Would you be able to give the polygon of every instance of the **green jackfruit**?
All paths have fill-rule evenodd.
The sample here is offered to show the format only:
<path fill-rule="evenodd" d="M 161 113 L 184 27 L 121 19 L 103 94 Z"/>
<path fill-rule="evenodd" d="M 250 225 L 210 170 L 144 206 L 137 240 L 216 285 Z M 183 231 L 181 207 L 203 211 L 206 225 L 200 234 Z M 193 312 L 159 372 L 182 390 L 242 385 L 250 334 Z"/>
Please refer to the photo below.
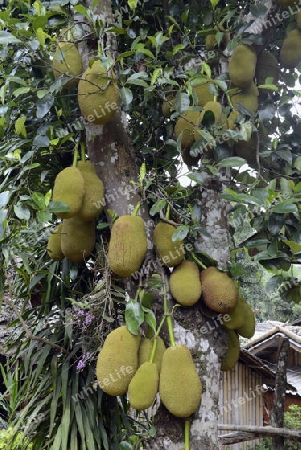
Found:
<path fill-rule="evenodd" d="M 231 130 L 232 130 L 236 129 L 239 125 L 236 122 L 240 114 L 238 111 L 234 110 L 232 110 L 227 120 L 228 124 L 228 128 Z"/>
<path fill-rule="evenodd" d="M 254 313 L 250 305 L 246 302 L 244 306 L 244 314 L 245 320 L 242 326 L 238 327 L 236 330 L 240 336 L 244 337 L 249 339 L 253 337 L 255 330 L 256 321 Z"/>
<path fill-rule="evenodd" d="M 278 81 L 280 73 L 279 65 L 277 60 L 273 54 L 267 51 L 263 51 L 257 58 L 256 71 L 255 73 L 258 86 L 259 85 L 264 85 L 267 78 L 273 78 L 272 84 L 276 85 Z"/>
<path fill-rule="evenodd" d="M 280 62 L 283 67 L 290 69 L 297 67 L 301 61 L 301 31 L 297 29 L 293 29 L 293 30 L 289 32 L 286 38 L 284 39 L 282 47 L 280 51 Z"/>
<path fill-rule="evenodd" d="M 62 223 L 57 226 L 53 233 L 51 233 L 48 240 L 47 249 L 48 254 L 50 258 L 56 261 L 61 261 L 64 257 L 64 255 L 61 249 L 61 241 Z"/>
<path fill-rule="evenodd" d="M 105 203 L 104 198 L 104 187 L 103 183 L 99 178 L 96 173 L 93 164 L 89 161 L 79 161 L 77 166 L 80 171 L 82 175 L 84 180 L 85 192 L 83 199 L 82 206 L 78 215 L 79 218 L 84 221 L 89 221 L 95 218 L 97 218 L 102 211 Z"/>
<path fill-rule="evenodd" d="M 69 211 L 65 212 L 55 212 L 56 215 L 62 218 L 69 218 L 74 216 L 78 214 L 82 206 L 83 199 L 85 191 L 84 185 L 84 181 L 83 177 L 81 173 L 77 167 L 67 167 L 57 174 L 54 184 L 52 200 L 62 202 L 69 206 Z"/>
<path fill-rule="evenodd" d="M 78 84 L 78 78 L 82 73 L 83 69 L 82 64 L 82 59 L 80 55 L 76 45 L 70 42 L 58 42 L 53 60 L 53 69 L 54 77 L 57 78 L 63 75 L 67 75 L 71 78 L 68 82 L 63 85 L 67 88 L 72 88 Z"/>
<path fill-rule="evenodd" d="M 242 326 L 244 324 L 245 320 L 245 308 L 246 300 L 240 297 L 239 297 L 237 302 L 233 309 L 229 312 L 226 314 L 229 316 L 226 321 L 224 316 L 223 324 L 226 329 L 231 330 L 235 330 Z"/>
<path fill-rule="evenodd" d="M 215 95 L 210 92 L 210 85 L 214 83 L 208 82 L 206 82 L 202 84 L 196 84 L 192 86 L 192 89 L 193 95 L 197 97 L 197 106 L 205 106 L 206 103 L 214 100 L 214 96 Z"/>
<path fill-rule="evenodd" d="M 131 381 L 128 387 L 128 395 L 129 401 L 132 407 L 137 410 L 143 410 L 148 408 L 152 405 L 158 391 L 159 381 L 159 376 L 156 364 L 148 362 L 144 362 L 138 369 Z"/>
<path fill-rule="evenodd" d="M 200 155 L 196 156 L 191 155 L 190 152 L 190 148 L 183 148 L 182 152 L 181 150 L 181 155 L 184 163 L 189 167 L 198 166 L 198 163 L 200 159 Z"/>
<path fill-rule="evenodd" d="M 170 413 L 177 417 L 187 418 L 197 410 L 201 400 L 202 386 L 189 349 L 185 345 L 181 346 L 169 347 L 165 352 L 163 356 L 159 385 L 160 398 L 165 407 L 169 410 Z"/>
<path fill-rule="evenodd" d="M 239 111 L 239 103 L 240 103 L 247 109 L 255 113 L 258 109 L 258 97 L 259 93 L 257 88 L 254 82 L 253 82 L 247 87 L 239 90 L 241 91 L 231 96 L 231 101 L 234 107 L 238 109 Z M 231 85 L 231 88 L 235 88 L 236 86 Z"/>
<path fill-rule="evenodd" d="M 80 81 L 78 87 L 78 103 L 82 114 L 86 119 L 89 122 L 96 124 L 104 124 L 110 121 L 114 115 L 118 107 L 119 101 L 119 89 L 112 73 L 108 73 L 105 67 L 101 65 L 100 61 L 95 61 L 92 66 L 87 68 Z"/>
<path fill-rule="evenodd" d="M 122 277 L 129 277 L 138 271 L 145 257 L 147 250 L 147 241 L 143 219 L 139 216 L 124 215 L 118 218 L 114 223 L 111 230 L 111 238 L 109 243 L 108 254 L 109 266 L 114 273 Z"/>
<path fill-rule="evenodd" d="M 152 355 L 153 343 L 153 339 L 146 338 L 142 338 L 141 341 L 139 349 L 139 353 L 138 357 L 139 365 L 140 366 L 144 363 L 150 361 L 151 355 Z M 160 373 L 163 355 L 166 349 L 164 342 L 160 336 L 157 336 L 156 339 L 157 342 L 155 355 L 153 361 L 157 366 L 158 372 L 159 373 Z"/>
<path fill-rule="evenodd" d="M 183 261 L 180 265 L 175 268 L 172 273 L 169 280 L 170 291 L 175 300 L 183 306 L 192 306 L 199 300 L 201 296 L 202 288 L 200 278 L 200 273 L 198 267 L 194 262 L 190 261 Z"/>
<path fill-rule="evenodd" d="M 233 368 L 237 362 L 239 358 L 240 348 L 239 343 L 239 339 L 238 335 L 236 331 L 230 330 L 228 330 L 229 338 L 228 345 L 228 349 L 222 361 L 221 366 L 221 370 L 223 371 L 227 371 Z"/>
<path fill-rule="evenodd" d="M 138 350 L 140 342 L 140 336 L 131 334 L 128 330 L 126 326 L 121 326 L 110 332 L 106 338 L 103 346 L 99 353 L 96 368 L 96 373 L 98 382 L 103 391 L 112 396 L 120 396 L 126 393 L 129 385 L 138 368 Z"/>
<path fill-rule="evenodd" d="M 215 267 L 213 266 L 201 271 L 202 297 L 205 303 L 211 310 L 223 313 L 228 312 L 232 310 L 236 304 L 238 300 L 238 292 L 234 282 L 227 274 L 220 271 Z"/>
<path fill-rule="evenodd" d="M 241 140 L 237 141 L 234 146 L 235 154 L 240 157 L 246 159 L 246 160 L 250 165 L 254 165 L 256 163 L 257 141 L 257 134 L 253 133 L 250 138 L 249 141 Z"/>
<path fill-rule="evenodd" d="M 81 221 L 78 217 L 75 216 L 68 219 L 64 219 L 63 221 L 61 239 L 61 248 L 63 253 L 69 260 L 73 262 L 77 262 L 84 261 L 90 255 L 94 248 L 95 244 L 95 220 L 90 221 L 86 222 Z"/>
<path fill-rule="evenodd" d="M 228 67 L 230 80 L 235 85 L 239 87 L 244 88 L 249 86 L 253 80 L 255 75 L 256 61 L 256 54 L 250 47 L 246 45 L 240 44 L 234 50 L 230 58 Z"/>
<path fill-rule="evenodd" d="M 175 138 L 177 141 L 182 132 L 181 143 L 181 149 L 189 148 L 193 145 L 194 141 L 194 132 L 199 126 L 201 119 L 201 112 L 194 109 L 194 108 L 190 108 L 184 112 L 180 118 L 177 121 L 175 125 L 174 131 Z"/>
<path fill-rule="evenodd" d="M 179 264 L 183 261 L 185 252 L 183 240 L 173 242 L 172 239 L 173 234 L 176 230 L 175 226 L 163 222 L 159 222 L 156 226 L 154 230 L 153 240 L 156 252 L 158 257 L 163 264 L 169 267 L 173 267 Z"/>
<path fill-rule="evenodd" d="M 222 106 L 219 102 L 211 101 L 206 103 L 202 112 L 201 111 L 200 120 L 200 126 L 194 129 L 194 140 L 196 141 L 201 138 L 200 137 L 198 130 L 204 126 L 207 126 L 214 123 L 214 125 L 219 125 L 224 128 L 224 129 L 228 127 L 227 122 L 226 116 L 225 115 L 222 111 Z M 208 117 L 208 111 L 212 111 L 210 112 L 213 113 L 213 118 L 211 114 L 209 120 Z"/>
<path fill-rule="evenodd" d="M 166 96 L 166 101 L 163 101 L 162 106 L 162 110 L 163 116 L 167 118 L 171 116 L 172 113 L 175 109 L 175 103 L 176 99 L 174 95 L 170 94 Z"/>

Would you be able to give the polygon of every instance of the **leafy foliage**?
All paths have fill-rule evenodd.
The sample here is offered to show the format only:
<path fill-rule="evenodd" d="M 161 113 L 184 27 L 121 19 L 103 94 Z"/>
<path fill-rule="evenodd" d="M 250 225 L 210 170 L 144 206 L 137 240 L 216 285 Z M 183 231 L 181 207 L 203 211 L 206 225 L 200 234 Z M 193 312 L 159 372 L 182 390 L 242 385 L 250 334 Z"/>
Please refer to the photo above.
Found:
<path fill-rule="evenodd" d="M 277 89 L 261 92 L 258 115 L 242 108 L 238 120 L 240 125 L 238 130 L 217 130 L 209 119 L 192 150 L 202 157 L 202 164 L 188 169 L 183 160 L 180 140 L 176 141 L 173 132 L 176 121 L 190 105 L 198 108 L 193 87 L 211 80 L 211 93 L 222 101 L 225 115 L 230 113 L 228 73 L 220 73 L 219 58 L 241 42 L 257 46 L 264 45 L 263 36 L 248 33 L 244 17 L 251 11 L 255 19 L 265 12 L 260 4 L 214 1 L 203 3 L 201 13 L 198 0 L 164 2 L 113 0 L 114 17 L 107 28 L 93 8 L 89 8 L 75 0 L 56 0 L 52 2 L 10 0 L 0 9 L 0 64 L 1 70 L 0 105 L 0 196 L 1 290 L 10 290 L 5 275 L 13 268 L 12 296 L 22 299 L 21 315 L 32 335 L 27 335 L 19 317 L 12 325 L 13 334 L 8 345 L 15 351 L 7 369 L 9 402 L 4 395 L 1 401 L 9 416 L 9 426 L 13 428 L 12 443 L 17 447 L 20 431 L 34 449 L 124 448 L 137 443 L 137 436 L 147 436 L 154 432 L 148 423 L 141 425 L 130 416 L 125 399 L 111 399 L 93 385 L 97 350 L 112 327 L 116 326 L 125 313 L 128 326 L 135 330 L 145 320 L 153 329 L 156 325 L 147 296 L 127 302 L 122 282 L 109 278 L 105 257 L 109 226 L 104 216 L 99 217 L 96 248 L 91 258 L 82 265 L 75 265 L 65 260 L 61 263 L 49 261 L 46 250 L 47 238 L 57 222 L 50 206 L 52 183 L 58 171 L 72 163 L 74 150 L 84 138 L 85 123 L 80 119 L 76 88 L 65 90 L 66 77 L 54 78 L 51 68 L 58 36 L 64 26 L 81 42 L 90 38 L 104 64 L 116 66 L 123 109 L 129 116 L 129 130 L 137 161 L 141 168 L 139 184 L 144 204 L 155 221 L 163 214 L 168 214 L 179 226 L 173 238 L 193 244 L 198 237 L 208 232 L 202 225 L 201 190 L 208 178 L 217 183 L 222 169 L 232 172 L 226 188 L 221 195 L 231 206 L 230 221 L 232 256 L 230 270 L 253 307 L 262 310 L 273 294 L 274 313 L 264 311 L 260 319 L 279 317 L 279 304 L 283 310 L 283 321 L 291 318 L 287 310 L 296 307 L 294 314 L 300 314 L 300 277 L 296 269 L 301 262 L 300 205 L 301 181 L 300 126 L 298 106 L 299 92 L 295 87 L 300 78 L 299 72 L 282 70 Z M 261 128 L 263 133 L 256 163 L 246 167 L 244 159 L 233 154 L 233 144 Z M 276 25 L 267 48 L 277 56 L 286 30 L 293 26 L 291 18 Z M 104 35 L 117 35 L 116 61 L 112 61 L 102 46 Z M 271 272 L 264 298 L 257 280 L 263 277 L 263 268 Z M 216 32 L 216 43 L 213 50 L 206 51 L 205 38 Z M 172 108 L 171 117 L 164 117 L 161 109 L 163 100 L 167 100 Z M 209 255 L 196 254 L 200 264 L 216 264 Z M 178 181 L 187 174 L 186 188 Z M 92 35 L 85 30 L 84 22 L 89 25 Z M 225 31 L 216 31 L 216 25 L 222 25 Z"/>

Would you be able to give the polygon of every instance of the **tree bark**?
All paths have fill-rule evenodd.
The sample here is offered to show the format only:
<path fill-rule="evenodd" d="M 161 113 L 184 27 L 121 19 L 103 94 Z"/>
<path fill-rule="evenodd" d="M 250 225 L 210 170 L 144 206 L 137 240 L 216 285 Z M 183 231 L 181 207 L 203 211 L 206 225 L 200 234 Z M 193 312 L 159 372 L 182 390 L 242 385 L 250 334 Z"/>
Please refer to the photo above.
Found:
<path fill-rule="evenodd" d="M 224 445 L 255 439 L 261 437 L 270 437 L 281 436 L 284 438 L 293 439 L 297 441 L 301 441 L 301 431 L 285 429 L 286 428 L 277 428 L 269 426 L 259 427 L 255 426 L 251 426 L 229 425 L 226 424 L 222 425 L 218 425 L 218 430 L 227 430 L 236 431 L 239 433 L 230 433 L 219 437 L 220 442 Z M 284 446 L 280 449 L 283 450 Z"/>
<path fill-rule="evenodd" d="M 282 428 L 284 424 L 284 405 L 286 389 L 287 381 L 287 369 L 289 350 L 289 341 L 287 338 L 283 338 L 279 343 L 278 350 L 279 355 L 278 360 L 276 376 L 275 389 L 273 397 L 273 407 L 271 415 L 271 426 L 276 427 Z M 281 435 L 273 437 L 272 442 L 272 450 L 282 450 L 284 447 L 284 436 Z"/>

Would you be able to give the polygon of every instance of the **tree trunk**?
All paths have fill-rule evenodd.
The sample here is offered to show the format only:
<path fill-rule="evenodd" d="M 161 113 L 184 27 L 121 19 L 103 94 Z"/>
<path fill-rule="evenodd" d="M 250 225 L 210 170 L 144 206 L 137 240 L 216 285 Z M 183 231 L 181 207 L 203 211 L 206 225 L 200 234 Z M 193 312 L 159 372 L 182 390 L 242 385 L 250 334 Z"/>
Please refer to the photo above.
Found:
<path fill-rule="evenodd" d="M 274 427 L 282 428 L 284 424 L 284 406 L 286 389 L 287 381 L 287 374 L 286 376 L 287 369 L 289 350 L 289 341 L 286 337 L 280 340 L 278 350 L 278 362 L 277 367 L 275 389 L 273 397 L 273 407 L 271 415 L 271 425 Z M 282 450 L 284 447 L 284 436 L 278 436 L 273 437 L 272 442 L 272 450 Z"/>
<path fill-rule="evenodd" d="M 226 334 L 221 328 L 220 323 L 216 320 L 204 317 L 197 306 L 188 308 L 176 308 L 173 315 L 174 321 L 174 329 L 176 344 L 185 343 L 192 353 L 203 387 L 202 401 L 199 410 L 191 419 L 190 442 L 190 450 L 215 450 L 219 448 L 217 426 L 218 422 L 219 408 L 218 402 L 221 377 L 220 366 L 220 361 L 226 350 Z M 135 189 L 131 189 L 132 185 L 131 181 L 138 181 L 138 170 L 128 133 L 125 114 L 118 110 L 112 121 L 103 126 L 88 124 L 86 128 L 86 134 L 87 152 L 105 186 L 106 212 L 109 208 L 119 215 L 131 213 L 140 199 L 139 193 Z M 226 202 L 220 199 L 219 195 L 223 188 L 222 183 L 211 182 L 209 178 L 201 199 L 203 215 L 201 223 L 211 236 L 200 239 L 196 246 L 196 250 L 207 253 L 213 258 L 217 260 L 221 269 L 225 268 L 226 263 L 229 259 L 229 247 Z M 156 437 L 149 440 L 149 445 L 152 450 L 178 450 L 184 447 L 184 421 L 170 415 L 161 404 L 155 418 Z M 97 5 L 95 14 L 99 14 L 105 26 L 111 16 L 111 9 L 110 0 L 100 0 Z M 152 235 L 153 223 L 150 219 L 146 210 L 142 209 L 141 214 L 145 221 L 148 234 L 149 248 L 152 249 Z M 90 60 L 94 55 L 84 42 L 81 46 L 82 55 L 89 55 Z M 111 50 L 115 51 L 116 46 L 110 36 Z M 88 66 L 88 58 L 83 56 L 84 67 Z M 86 0 L 86 5 L 91 6 L 93 0 Z"/>

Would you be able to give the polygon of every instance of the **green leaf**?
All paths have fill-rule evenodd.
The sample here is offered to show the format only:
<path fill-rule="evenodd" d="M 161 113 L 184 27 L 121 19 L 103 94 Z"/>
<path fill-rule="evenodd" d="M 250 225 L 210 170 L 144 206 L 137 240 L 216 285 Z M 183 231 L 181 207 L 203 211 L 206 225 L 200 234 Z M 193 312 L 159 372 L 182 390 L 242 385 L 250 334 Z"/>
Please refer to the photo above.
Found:
<path fill-rule="evenodd" d="M 142 183 L 145 177 L 146 173 L 146 164 L 144 163 L 142 163 L 140 167 L 140 183 Z"/>
<path fill-rule="evenodd" d="M 149 310 L 145 313 L 145 320 L 146 322 L 152 330 L 156 331 L 157 324 L 156 323 L 156 317 L 153 311 Z"/>
<path fill-rule="evenodd" d="M 136 301 L 131 300 L 126 304 L 125 315 L 125 319 L 126 325 L 128 329 L 132 334 L 136 335 L 138 334 L 138 330 L 140 326 L 144 321 L 144 312 L 142 307 L 140 303 Z"/>
<path fill-rule="evenodd" d="M 212 4 L 213 9 L 218 5 L 219 1 L 220 0 L 210 0 L 211 6 Z"/>
<path fill-rule="evenodd" d="M 2 240 L 4 238 L 7 224 L 7 218 L 8 210 L 6 209 L 0 209 L 0 240 Z"/>
<path fill-rule="evenodd" d="M 30 87 L 23 87 L 19 88 L 13 91 L 13 94 L 16 98 L 20 96 L 21 95 L 28 93 L 28 92 L 32 90 L 31 89 Z"/>
<path fill-rule="evenodd" d="M 45 36 L 47 36 L 45 32 L 44 32 L 42 28 L 38 28 L 36 31 L 37 37 L 40 43 L 41 47 L 44 47 L 45 45 Z"/>
<path fill-rule="evenodd" d="M 272 212 L 284 214 L 287 213 L 297 213 L 298 211 L 297 206 L 294 204 L 288 201 L 283 201 L 281 202 L 280 202 L 276 205 L 272 207 L 270 211 Z"/>
<path fill-rule="evenodd" d="M 289 246 L 293 254 L 301 252 L 301 244 L 299 244 L 293 241 L 287 240 L 283 240 L 284 243 Z"/>
<path fill-rule="evenodd" d="M 22 42 L 13 35 L 13 34 L 6 31 L 0 31 L 0 45 L 6 46 L 9 44 L 17 44 Z"/>
<path fill-rule="evenodd" d="M 192 172 L 187 175 L 187 177 L 193 181 L 194 181 L 198 184 L 203 184 L 206 180 L 206 175 L 200 172 Z"/>
<path fill-rule="evenodd" d="M 284 297 L 287 301 L 291 302 L 292 301 L 297 304 L 300 304 L 301 300 L 301 285 L 297 286 L 296 286 L 288 290 L 284 293 Z"/>
<path fill-rule="evenodd" d="M 138 2 L 138 1 L 139 0 L 128 0 L 128 4 L 133 11 L 137 6 Z"/>
<path fill-rule="evenodd" d="M 294 163 L 294 167 L 300 172 L 301 172 L 301 156 L 300 156 L 298 157 L 297 157 Z"/>
<path fill-rule="evenodd" d="M 37 110 L 36 114 L 38 119 L 40 119 L 42 118 L 48 113 L 52 106 L 54 102 L 54 98 L 52 95 L 48 94 L 41 99 L 38 99 L 36 103 L 37 109 Z"/>
<path fill-rule="evenodd" d="M 23 117 L 18 118 L 15 123 L 15 130 L 17 135 L 21 135 L 26 138 L 27 136 L 25 125 L 24 125 L 26 120 L 26 116 L 21 116 Z"/>
<path fill-rule="evenodd" d="M 33 192 L 32 195 L 32 199 L 38 207 L 39 209 L 44 210 L 46 208 L 45 199 L 43 194 L 39 192 Z"/>
<path fill-rule="evenodd" d="M 159 200 L 154 204 L 150 210 L 149 214 L 152 216 L 153 216 L 157 213 L 164 209 L 167 203 L 166 200 Z"/>
<path fill-rule="evenodd" d="M 73 7 L 74 10 L 78 12 L 84 16 L 89 19 L 90 17 L 89 11 L 81 4 L 77 4 L 77 5 Z"/>
<path fill-rule="evenodd" d="M 177 54 L 180 51 L 184 49 L 185 49 L 186 45 L 184 44 L 179 44 L 175 46 L 174 45 L 172 52 L 173 55 Z"/>
<path fill-rule="evenodd" d="M 173 242 L 177 241 L 181 241 L 182 240 L 186 237 L 189 232 L 190 228 L 189 226 L 182 225 L 178 227 L 177 228 L 173 234 L 172 236 L 172 240 Z"/>
<path fill-rule="evenodd" d="M 30 218 L 30 212 L 28 208 L 24 206 L 20 203 L 16 203 L 18 204 L 14 205 L 14 211 L 17 217 L 21 220 L 29 220 Z"/>
<path fill-rule="evenodd" d="M 268 229 L 272 235 L 274 235 L 278 234 L 284 225 L 284 219 L 285 219 L 283 214 L 275 213 L 273 213 L 269 215 L 268 224 Z"/>
<path fill-rule="evenodd" d="M 118 446 L 118 450 L 132 450 L 132 445 L 129 443 L 125 441 L 121 441 L 123 442 L 120 442 Z"/>
<path fill-rule="evenodd" d="M 244 158 L 238 157 L 230 157 L 225 159 L 224 159 L 217 163 L 219 164 L 216 164 L 220 167 L 240 167 L 247 163 L 247 162 Z"/>
<path fill-rule="evenodd" d="M 122 105 L 125 109 L 128 109 L 133 100 L 133 96 L 132 92 L 129 88 L 125 87 L 122 87 L 120 90 L 120 94 Z"/>
<path fill-rule="evenodd" d="M 70 209 L 68 205 L 60 201 L 51 201 L 48 208 L 50 213 L 62 212 L 66 212 L 70 211 Z"/>
<path fill-rule="evenodd" d="M 8 204 L 11 192 L 9 191 L 3 191 L 5 192 L 0 193 L 0 207 L 6 206 Z"/>

